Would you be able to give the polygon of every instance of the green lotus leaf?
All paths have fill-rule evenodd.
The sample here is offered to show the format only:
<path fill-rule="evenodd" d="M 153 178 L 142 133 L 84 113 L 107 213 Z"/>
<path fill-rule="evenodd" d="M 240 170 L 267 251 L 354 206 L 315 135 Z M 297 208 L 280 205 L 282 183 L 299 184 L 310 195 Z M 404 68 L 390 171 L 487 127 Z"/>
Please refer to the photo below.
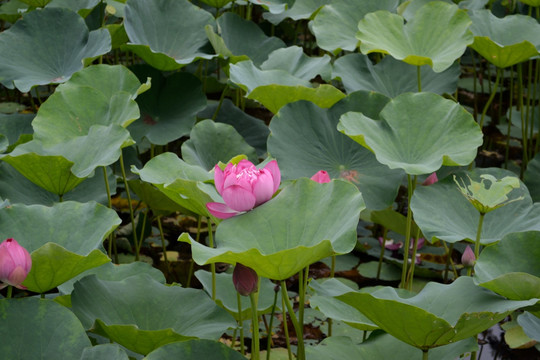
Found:
<path fill-rule="evenodd" d="M 427 240 L 437 238 L 451 243 L 466 239 L 475 240 L 480 216 L 478 211 L 461 193 L 451 175 L 428 187 L 417 187 L 412 197 L 411 204 L 415 221 L 422 231 Z M 490 212 L 485 215 L 480 239 L 480 243 L 486 245 L 500 240 L 509 233 L 522 232 L 533 230 L 540 230 L 540 204 L 533 204 L 527 189 L 520 181 L 520 187 L 507 194 L 510 201 L 524 197 L 522 200 L 512 202 L 505 206 Z M 492 168 L 486 169 L 476 169 L 470 172 L 456 172 L 456 179 L 468 182 L 470 177 L 475 180 L 479 180 L 481 175 L 488 174 L 498 178 L 515 175 L 507 170 Z"/>
<path fill-rule="evenodd" d="M 3 134 L 7 138 L 9 145 L 13 145 L 20 141 L 22 142 L 22 136 L 28 134 L 28 135 L 33 134 L 33 129 L 31 123 L 35 115 L 33 114 L 0 114 L 0 134 Z"/>
<path fill-rule="evenodd" d="M 22 92 L 28 92 L 33 86 L 54 83 L 62 83 L 68 80 L 72 74 L 82 69 L 84 59 L 94 57 L 110 51 L 111 46 L 109 33 L 104 28 L 89 32 L 84 20 L 77 14 L 71 10 L 60 8 L 46 8 L 38 11 L 31 11 L 7 30 L 0 34 L 0 82 L 9 87 L 14 86 Z"/>
<path fill-rule="evenodd" d="M 222 8 L 234 0 L 202 0 L 200 1 L 210 6 L 214 7 L 218 9 Z"/>
<path fill-rule="evenodd" d="M 129 277 L 141 274 L 147 274 L 154 280 L 160 283 L 165 283 L 166 281 L 163 273 L 159 270 L 144 262 L 137 261 L 129 264 L 120 264 L 118 265 L 108 262 L 102 265 L 88 270 L 58 286 L 60 293 L 64 295 L 71 294 L 72 291 L 76 282 L 85 277 L 91 275 L 96 275 L 98 279 L 110 281 L 118 281 L 123 280 Z"/>
<path fill-rule="evenodd" d="M 269 133 L 270 132 L 267 125 L 261 120 L 246 113 L 232 103 L 229 99 L 225 99 L 222 104 L 215 120 L 215 121 L 233 126 L 240 135 L 244 138 L 246 142 L 257 150 L 257 154 L 262 158 L 265 157 L 266 151 L 266 144 Z M 218 104 L 210 105 L 203 111 L 198 114 L 198 118 L 207 119 L 212 118 L 217 110 Z"/>
<path fill-rule="evenodd" d="M 201 339 L 197 339 L 181 342 L 177 342 L 165 345 L 153 351 L 144 358 L 144 360 L 155 360 L 172 359 L 170 358 L 178 359 L 193 360 L 218 358 L 224 360 L 245 360 L 245 357 L 236 351 L 226 345 L 219 342 Z"/>
<path fill-rule="evenodd" d="M 236 320 L 239 320 L 238 311 L 237 292 L 234 286 L 232 278 L 232 274 L 224 273 L 218 273 L 216 276 L 216 303 L 221 307 L 228 311 Z M 271 313 L 275 293 L 274 289 L 276 285 L 266 278 L 261 278 L 259 286 L 259 299 L 257 309 L 259 315 Z M 205 291 L 211 296 L 212 291 L 212 275 L 209 271 L 199 270 L 194 273 L 202 285 Z M 242 319 L 250 319 L 252 315 L 251 310 L 251 305 L 249 297 L 241 297 L 242 315 Z M 280 311 L 281 305 L 276 305 L 276 311 Z"/>
<path fill-rule="evenodd" d="M 531 197 L 534 202 L 540 202 L 540 153 L 537 153 L 533 159 L 528 162 L 526 170 L 524 174 L 524 182 L 529 190 Z"/>
<path fill-rule="evenodd" d="M 49 207 L 38 205 L 27 206 L 20 204 L 15 204 L 0 210 L 0 238 L 14 238 L 31 254 L 33 263 L 31 271 L 23 284 L 32 291 L 43 292 L 50 290 L 91 267 L 95 267 L 109 261 L 108 257 L 99 250 L 103 239 L 119 225 L 121 221 L 114 211 L 94 202 L 80 203 L 66 201 Z M 32 219 L 32 226 L 28 226 L 26 219 Z"/>
<path fill-rule="evenodd" d="M 139 198 L 142 201 L 152 210 L 154 215 L 169 215 L 170 213 L 178 211 L 184 214 L 192 215 L 192 213 L 179 205 L 168 197 L 154 186 L 151 184 L 137 179 L 128 181 L 129 187 Z"/>
<path fill-rule="evenodd" d="M 360 48 L 363 54 L 368 54 L 374 52 L 382 52 L 390 55 L 409 64 L 417 66 L 428 65 L 432 67 L 435 72 L 442 72 L 451 66 L 453 62 L 463 54 L 466 48 L 473 40 L 473 35 L 468 29 L 471 22 L 466 12 L 459 9 L 457 5 L 450 4 L 439 1 L 434 1 L 422 6 L 415 14 L 414 18 L 405 25 L 403 17 L 384 10 L 376 11 L 368 14 L 359 22 L 358 27 L 357 39 L 361 41 Z"/>
<path fill-rule="evenodd" d="M 352 292 L 336 297 L 340 300 L 354 307 L 360 311 L 387 333 L 408 344 L 420 349 L 425 350 L 457 342 L 473 336 L 497 323 L 517 309 L 535 304 L 539 299 L 524 301 L 512 301 L 487 291 L 475 285 L 471 277 L 461 276 L 449 285 L 429 282 L 420 293 L 412 297 L 401 297 L 394 288 L 386 287 L 370 293 Z M 415 323 L 414 327 L 409 325 Z"/>
<path fill-rule="evenodd" d="M 477 149 L 482 143 L 482 133 L 478 125 L 467 111 L 457 103 L 432 93 L 406 93 L 398 96 L 390 101 L 380 113 L 380 121 L 374 120 L 361 113 L 347 113 L 341 117 L 338 129 L 362 145 L 374 152 L 378 161 L 392 168 L 401 168 L 407 173 L 413 175 L 429 174 L 437 170 L 443 165 L 449 166 L 466 165 L 473 161 L 476 156 Z"/>
<path fill-rule="evenodd" d="M 196 120 L 196 114 L 207 105 L 206 97 L 202 90 L 202 83 L 196 76 L 185 72 L 178 72 L 166 77 L 159 71 L 144 65 L 133 67 L 134 72 L 142 82 L 148 77 L 152 78 L 152 88 L 138 97 L 137 102 L 140 108 L 141 117 L 128 127 L 135 140 L 139 143 L 144 137 L 153 144 L 163 145 L 188 135 Z"/>
<path fill-rule="evenodd" d="M 127 354 L 123 348 L 116 344 L 101 344 L 84 349 L 82 354 L 80 360 L 100 360 L 104 359 L 123 360 L 130 360 Z"/>
<path fill-rule="evenodd" d="M 85 348 L 91 346 L 90 340 L 80 322 L 70 310 L 58 304 L 51 300 L 32 297 L 17 299 L 0 299 L 0 316 L 2 323 L 0 330 L 0 336 L 3 340 L 0 344 L 0 351 L 5 359 L 51 359 L 58 358 L 59 354 L 66 360 L 79 360 Z"/>
<path fill-rule="evenodd" d="M 206 24 L 215 27 L 215 20 L 210 13 L 192 4 L 187 0 L 158 0 L 150 2 L 143 0 L 130 0 L 125 7 L 124 26 L 130 41 L 124 48 L 134 52 L 149 64 L 157 69 L 165 71 L 178 69 L 190 63 L 199 58 L 210 59 L 216 55 L 207 53 L 204 48 L 208 41 L 205 29 Z"/>
<path fill-rule="evenodd" d="M 474 41 L 470 46 L 485 58 L 489 62 L 500 68 L 508 67 L 524 61 L 534 56 L 538 55 L 540 47 L 540 24 L 534 19 L 528 16 L 517 14 L 505 16 L 504 18 L 499 18 L 492 14 L 488 9 L 472 11 L 470 15 L 473 22 L 471 29 L 474 35 Z"/>
<path fill-rule="evenodd" d="M 417 92 L 417 68 L 401 61 L 399 61 L 390 56 L 386 56 L 378 63 L 374 66 L 368 57 L 362 54 L 350 54 L 339 58 L 335 61 L 333 70 L 332 77 L 340 79 L 348 93 L 360 90 L 371 91 L 377 92 L 392 98 L 406 92 Z M 441 95 L 445 93 L 454 93 L 457 87 L 460 71 L 459 64 L 455 63 L 443 72 L 438 73 L 434 72 L 430 67 L 426 66 L 421 67 L 421 79 L 423 92 L 432 92 Z"/>
<path fill-rule="evenodd" d="M 530 338 L 536 341 L 540 341 L 540 318 L 534 315 L 529 312 L 525 312 L 518 317 L 517 321 L 523 329 L 524 333 Z"/>
<path fill-rule="evenodd" d="M 422 352 L 418 349 L 407 344 L 386 333 L 380 332 L 375 332 L 370 335 L 368 339 L 360 344 L 356 344 L 351 338 L 342 336 L 332 336 L 324 340 L 319 344 L 315 346 L 310 346 L 306 348 L 306 353 L 310 360 L 330 360 L 353 359 L 393 359 L 398 353 L 400 359 L 420 359 Z M 429 358 L 440 360 L 454 360 L 464 353 L 475 351 L 479 348 L 477 342 L 474 338 L 469 338 L 452 344 L 436 348 L 429 351 Z"/>
<path fill-rule="evenodd" d="M 235 13 L 230 12 L 226 12 L 218 18 L 217 22 L 219 35 L 215 33 L 211 25 L 206 26 L 207 35 L 216 52 L 223 57 L 229 58 L 232 63 L 250 59 L 257 65 L 259 65 L 268 58 L 268 55 L 277 49 L 285 47 L 285 43 L 279 38 L 266 36 L 260 27 L 256 25 L 253 21 L 245 20 Z"/>
<path fill-rule="evenodd" d="M 540 232 L 536 231 L 515 233 L 506 235 L 502 240 L 495 244 L 484 249 L 477 260 L 474 269 L 474 279 L 477 284 L 512 300 L 527 300 L 533 298 L 540 298 L 540 265 L 537 260 L 540 255 Z"/>
<path fill-rule="evenodd" d="M 358 22 L 367 14 L 379 10 L 387 10 L 391 12 L 395 12 L 399 4 L 399 0 L 371 0 L 365 1 L 346 0 L 342 1 L 334 1 L 323 6 L 310 23 L 310 29 L 315 36 L 318 46 L 323 49 L 335 53 L 342 50 L 353 51 L 358 47 L 358 40 L 355 36 L 358 28 Z"/>
<path fill-rule="evenodd" d="M 540 0 L 518 0 L 521 2 L 525 4 L 529 5 L 533 7 L 537 7 L 540 6 Z"/>
<path fill-rule="evenodd" d="M 246 143 L 240 134 L 232 126 L 227 124 L 217 123 L 211 120 L 203 120 L 195 125 L 190 134 L 190 139 L 183 143 L 181 149 L 184 161 L 189 164 L 199 166 L 209 171 L 219 162 L 227 163 L 231 159 L 236 156 L 242 154 L 246 155 L 251 162 L 257 163 L 258 158 L 255 149 Z"/>
<path fill-rule="evenodd" d="M 288 2 L 289 7 L 287 10 L 278 12 L 271 13 L 264 13 L 263 17 L 274 25 L 278 24 L 287 18 L 294 20 L 308 19 L 319 10 L 322 6 L 327 4 L 329 2 L 326 0 L 295 0 L 292 4 Z M 268 2 L 266 1 L 257 0 L 262 3 Z"/>
<path fill-rule="evenodd" d="M 274 84 L 293 87 L 298 85 L 309 88 L 311 84 L 309 80 L 301 79 L 289 73 L 288 71 L 280 69 L 262 70 L 255 66 L 253 62 L 249 60 L 230 65 L 230 81 L 236 84 L 246 91 L 248 95 L 260 86 L 265 86 Z"/>
<path fill-rule="evenodd" d="M 186 233 L 182 234 L 178 240 L 191 243 L 193 258 L 195 262 L 201 265 L 215 262 L 240 263 L 253 269 L 261 276 L 276 280 L 285 280 L 310 264 L 333 254 L 341 254 L 350 252 L 356 243 L 356 228 L 360 211 L 365 207 L 362 198 L 356 187 L 343 181 L 335 181 L 325 184 L 320 184 L 308 179 L 299 179 L 282 190 L 274 199 L 244 214 L 222 221 L 216 231 L 216 248 L 210 248 L 196 242 Z M 334 209 L 330 214 L 327 209 Z M 294 217 L 294 223 L 289 222 Z"/>
<path fill-rule="evenodd" d="M 337 131 L 336 126 L 341 115 L 351 110 L 364 112 L 376 117 L 380 111 L 389 100 L 382 95 L 364 92 L 359 92 L 351 95 L 328 110 L 322 109 L 310 102 L 302 101 L 286 105 L 272 120 L 270 126 L 271 134 L 268 140 L 268 151 L 278 161 L 283 179 L 295 179 L 301 177 L 311 177 L 320 170 L 326 170 L 332 178 L 342 178 L 350 181 L 356 185 L 362 193 L 368 209 L 383 209 L 393 203 L 404 174 L 398 170 L 391 170 L 386 166 L 379 163 L 371 152 Z"/>
<path fill-rule="evenodd" d="M 164 153 L 155 157 L 144 165 L 143 169 L 138 169 L 132 166 L 132 172 L 138 174 L 142 180 L 152 184 L 168 197 L 182 207 L 197 214 L 204 216 L 211 217 L 205 205 L 207 203 L 216 201 L 221 202 L 221 198 L 218 194 L 213 185 L 203 183 L 213 179 L 212 175 L 202 168 L 198 166 L 190 165 L 185 162 L 172 153 Z"/>
<path fill-rule="evenodd" d="M 130 350 L 143 354 L 147 354 L 161 346 L 172 342 L 200 338 L 216 340 L 230 327 L 235 327 L 234 319 L 224 310 L 220 308 L 201 290 L 182 288 L 178 286 L 166 286 L 154 280 L 147 274 L 141 274 L 118 281 L 108 281 L 100 280 L 94 275 L 88 276 L 75 283 L 71 297 L 73 311 L 81 321 L 86 329 L 106 337 Z"/>
<path fill-rule="evenodd" d="M 99 0 L 52 0 L 47 4 L 47 8 L 58 7 L 62 8 L 66 8 L 76 12 L 83 17 L 86 17 L 92 10 L 94 8 L 99 4 Z"/>
<path fill-rule="evenodd" d="M 19 0 L 31 6 L 36 7 L 43 7 L 48 4 L 51 0 Z"/>
<path fill-rule="evenodd" d="M 26 11 L 28 8 L 28 4 L 23 3 L 21 0 L 11 0 L 0 5 L 0 19 L 8 22 L 14 24 L 21 16 L 21 11 Z"/>
<path fill-rule="evenodd" d="M 331 70 L 330 58 L 327 54 L 321 57 L 310 57 L 306 55 L 301 47 L 295 46 L 275 50 L 271 53 L 266 61 L 263 62 L 260 67 L 261 70 L 283 70 L 296 77 L 308 81 L 313 79 L 318 75 L 325 79 L 329 78 Z"/>

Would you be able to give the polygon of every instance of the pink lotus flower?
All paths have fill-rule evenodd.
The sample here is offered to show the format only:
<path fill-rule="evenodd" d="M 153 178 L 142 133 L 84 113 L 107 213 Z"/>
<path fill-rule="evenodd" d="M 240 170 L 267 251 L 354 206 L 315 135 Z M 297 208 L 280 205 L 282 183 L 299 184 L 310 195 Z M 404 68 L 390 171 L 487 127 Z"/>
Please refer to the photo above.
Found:
<path fill-rule="evenodd" d="M 259 169 L 248 160 L 242 160 L 236 165 L 229 163 L 223 171 L 217 164 L 215 168 L 214 180 L 217 191 L 222 196 L 224 203 L 211 202 L 206 204 L 207 208 L 212 215 L 221 219 L 226 219 L 250 210 L 270 200 L 280 185 L 281 177 L 279 168 L 275 160 L 270 161 L 263 169 Z"/>
<path fill-rule="evenodd" d="M 238 262 L 235 266 L 232 277 L 235 288 L 241 296 L 247 296 L 257 291 L 258 289 L 258 276 L 256 272 L 252 269 L 239 263 Z"/>
<path fill-rule="evenodd" d="M 467 246 L 461 257 L 461 263 L 462 263 L 464 267 L 469 268 L 473 267 L 476 261 L 476 259 L 475 255 L 473 251 L 469 245 L 467 245 Z"/>
<path fill-rule="evenodd" d="M 321 170 L 311 177 L 311 180 L 315 181 L 319 183 L 329 183 L 331 180 L 329 175 L 326 171 L 322 170 Z"/>
<path fill-rule="evenodd" d="M 32 260 L 27 250 L 23 247 L 19 245 L 17 241 L 10 237 L 0 244 L 0 283 L 0 289 L 1 289 L 9 285 L 14 286 L 20 289 L 25 289 L 27 288 L 21 285 L 26 278 L 32 266 Z"/>
<path fill-rule="evenodd" d="M 402 249 L 403 243 L 401 242 L 394 242 L 394 240 L 392 239 L 383 240 L 383 238 L 379 236 L 378 240 L 381 246 L 383 245 L 383 241 L 384 241 L 384 245 L 387 250 L 394 251 L 399 250 L 401 247 Z"/>
<path fill-rule="evenodd" d="M 422 185 L 427 186 L 431 185 L 436 182 L 438 182 L 438 178 L 436 173 L 434 172 L 426 178 L 422 184 Z"/>

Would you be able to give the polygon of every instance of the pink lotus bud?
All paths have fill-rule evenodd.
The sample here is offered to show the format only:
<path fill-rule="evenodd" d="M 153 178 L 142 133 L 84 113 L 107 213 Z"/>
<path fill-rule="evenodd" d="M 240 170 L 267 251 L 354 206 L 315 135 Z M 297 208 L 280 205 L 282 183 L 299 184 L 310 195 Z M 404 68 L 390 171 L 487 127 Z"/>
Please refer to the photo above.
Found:
<path fill-rule="evenodd" d="M 426 178 L 422 185 L 426 186 L 431 185 L 439 180 L 438 179 L 438 178 L 435 172 L 434 172 Z"/>
<path fill-rule="evenodd" d="M 233 283 L 235 287 L 239 294 L 243 296 L 247 296 L 257 291 L 258 289 L 258 275 L 254 270 L 239 263 L 237 263 L 234 269 L 233 274 Z"/>
<path fill-rule="evenodd" d="M 19 245 L 17 241 L 10 237 L 0 244 L 0 283 L 0 289 L 9 285 L 14 286 L 20 289 L 25 289 L 27 288 L 21 285 L 26 278 L 32 266 L 32 260 L 27 250 L 23 247 Z"/>
<path fill-rule="evenodd" d="M 464 266 L 464 267 L 468 268 L 473 267 L 476 261 L 476 259 L 475 255 L 473 251 L 469 245 L 468 244 L 461 258 L 461 261 Z"/>
<path fill-rule="evenodd" d="M 321 170 L 311 177 L 311 180 L 315 181 L 319 183 L 329 183 L 331 180 L 329 175 L 326 171 L 322 170 Z"/>
<path fill-rule="evenodd" d="M 395 243 L 393 239 L 389 239 L 385 240 L 384 241 L 382 237 L 379 237 L 378 240 L 381 246 L 383 245 L 383 240 L 384 242 L 384 246 L 387 250 L 394 251 L 399 250 L 403 245 L 403 243 L 401 242 L 397 242 Z"/>
<path fill-rule="evenodd" d="M 217 164 L 215 170 L 214 180 L 217 191 L 222 196 L 224 203 L 211 202 L 206 204 L 208 211 L 217 218 L 226 219 L 252 209 L 271 199 L 274 194 L 277 190 L 280 184 L 281 176 L 279 168 L 275 160 L 270 161 L 263 169 L 259 169 L 247 160 L 241 160 L 237 165 L 229 163 L 223 171 Z"/>

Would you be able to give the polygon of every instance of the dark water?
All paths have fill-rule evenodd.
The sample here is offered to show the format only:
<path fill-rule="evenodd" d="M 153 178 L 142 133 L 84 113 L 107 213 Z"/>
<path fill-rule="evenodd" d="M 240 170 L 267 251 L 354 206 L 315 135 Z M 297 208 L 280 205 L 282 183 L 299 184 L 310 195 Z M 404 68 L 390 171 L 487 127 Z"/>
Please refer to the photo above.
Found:
<path fill-rule="evenodd" d="M 478 355 L 478 360 L 540 360 L 540 352 L 534 348 L 526 349 L 510 349 L 504 340 L 504 331 L 500 328 L 499 323 L 478 336 L 479 340 L 480 348 Z"/>

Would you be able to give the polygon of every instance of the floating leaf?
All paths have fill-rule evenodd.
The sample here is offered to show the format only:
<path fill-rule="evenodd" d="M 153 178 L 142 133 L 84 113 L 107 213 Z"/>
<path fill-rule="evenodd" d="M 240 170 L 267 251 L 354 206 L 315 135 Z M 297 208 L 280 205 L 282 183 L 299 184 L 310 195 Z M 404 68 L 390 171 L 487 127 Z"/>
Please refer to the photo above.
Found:
<path fill-rule="evenodd" d="M 338 129 L 362 145 L 374 152 L 377 160 L 393 169 L 400 168 L 410 175 L 428 174 L 436 171 L 443 165 L 449 166 L 466 165 L 473 161 L 476 155 L 477 149 L 482 143 L 482 133 L 478 125 L 467 111 L 455 102 L 431 93 L 406 93 L 398 96 L 390 101 L 380 113 L 380 121 L 374 120 L 361 113 L 347 113 L 341 117 Z"/>
<path fill-rule="evenodd" d="M 293 275 L 308 265 L 333 254 L 341 254 L 350 252 L 356 242 L 356 228 L 360 211 L 364 208 L 362 197 L 355 187 L 343 181 L 335 181 L 325 184 L 320 184 L 308 179 L 299 179 L 283 189 L 274 199 L 244 214 L 222 221 L 216 231 L 216 248 L 210 248 L 196 242 L 186 233 L 182 234 L 178 240 L 191 243 L 193 258 L 200 265 L 217 262 L 240 263 L 253 269 L 261 276 L 276 280 L 283 280 Z M 290 223 L 290 218 L 295 218 L 294 226 Z M 333 213 L 328 213 L 327 209 L 334 209 Z"/>
<path fill-rule="evenodd" d="M 71 10 L 60 8 L 46 8 L 38 11 L 31 11 L 7 30 L 0 34 L 0 81 L 9 88 L 13 85 L 22 92 L 28 92 L 33 86 L 65 82 L 76 72 L 83 68 L 82 60 L 109 52 L 111 47 L 109 33 L 104 28 L 89 32 L 84 20 L 77 14 Z"/>
<path fill-rule="evenodd" d="M 401 16 L 382 10 L 369 13 L 360 22 L 358 26 L 359 31 L 357 35 L 362 53 L 367 54 L 374 52 L 382 52 L 390 55 L 409 64 L 417 66 L 428 65 L 432 67 L 435 72 L 441 72 L 451 66 L 453 62 L 463 54 L 466 48 L 473 40 L 473 35 L 468 29 L 471 22 L 466 12 L 459 9 L 457 5 L 445 3 L 440 1 L 434 1 L 422 6 L 415 14 L 414 18 L 405 24 Z"/>

